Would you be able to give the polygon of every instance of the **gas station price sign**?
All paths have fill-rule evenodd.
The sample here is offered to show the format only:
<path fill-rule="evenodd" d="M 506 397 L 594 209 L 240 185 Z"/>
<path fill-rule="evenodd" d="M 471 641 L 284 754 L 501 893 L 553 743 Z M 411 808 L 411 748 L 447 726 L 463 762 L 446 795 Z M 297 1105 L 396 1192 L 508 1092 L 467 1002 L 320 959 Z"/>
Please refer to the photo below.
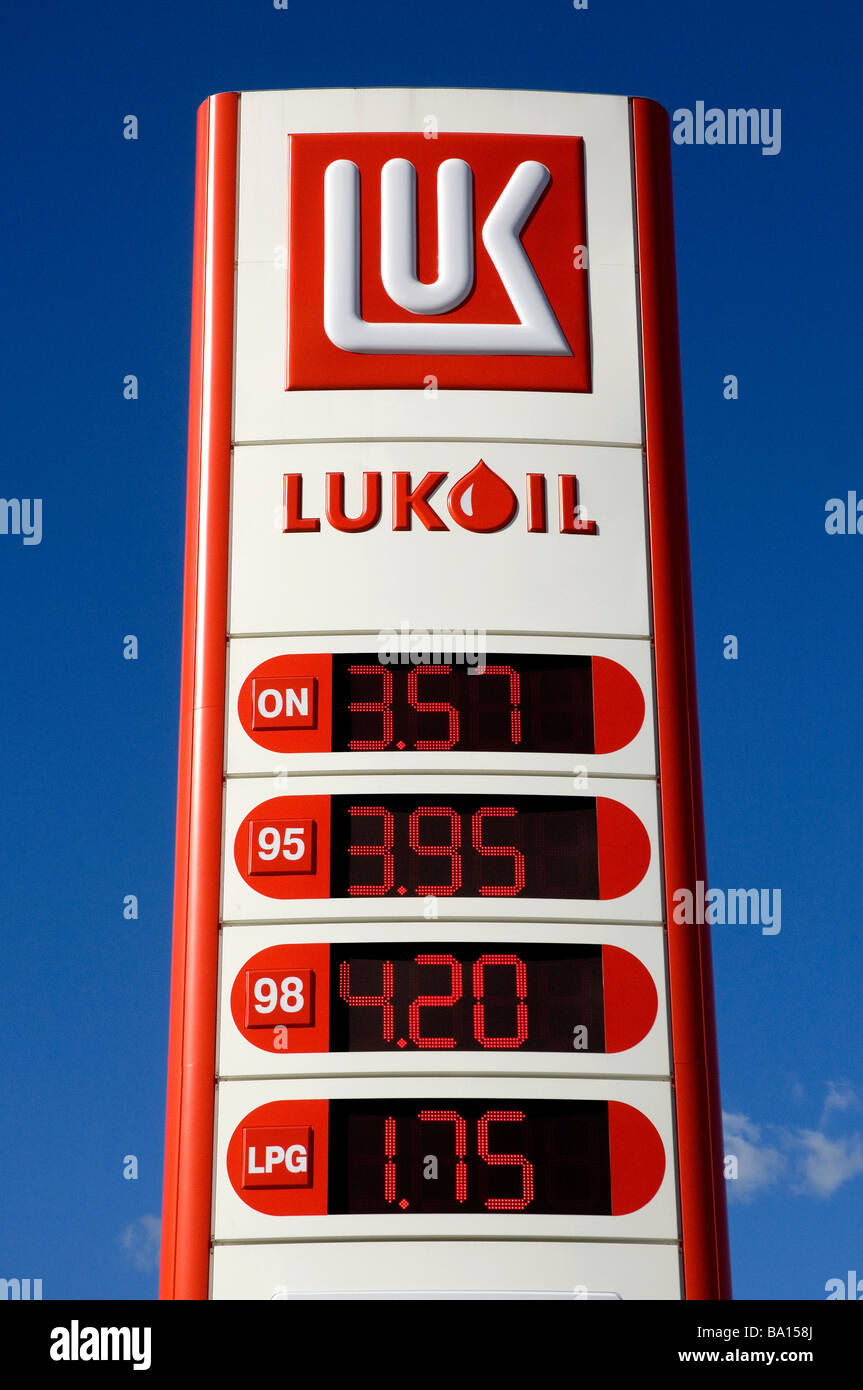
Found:
<path fill-rule="evenodd" d="M 615 945 L 536 946 L 433 941 L 426 945 L 396 942 L 374 947 L 317 943 L 271 946 L 251 957 L 234 978 L 230 1002 L 234 1025 L 251 1044 L 270 1053 L 455 1051 L 622 1052 L 638 1044 L 651 1030 L 657 1015 L 657 992 L 651 974 L 635 955 Z"/>
<path fill-rule="evenodd" d="M 729 1290 L 709 931 L 673 921 L 674 894 L 705 879 L 675 276 L 669 126 L 662 108 L 640 98 L 471 88 L 220 93 L 199 111 L 174 939 L 163 1221 L 163 1297 L 272 1298 L 274 1289 L 538 1291 L 582 1286 L 631 1298 L 722 1298 Z M 428 140 L 422 113 L 434 112 L 441 133 Z"/>
<path fill-rule="evenodd" d="M 446 660 L 403 664 L 380 659 L 372 652 L 277 656 L 259 664 L 244 681 L 238 697 L 238 713 L 245 732 L 257 745 L 275 752 L 372 751 L 435 751 L 600 754 L 612 752 L 631 742 L 644 722 L 645 700 L 638 683 L 624 666 L 605 657 L 536 655 L 496 652 L 473 662 Z"/>
<path fill-rule="evenodd" d="M 239 874 L 255 891 L 271 898 L 464 896 L 603 899 L 621 896 L 639 885 L 650 863 L 650 837 L 638 817 L 624 804 L 608 797 L 570 797 L 454 795 L 443 798 L 430 792 L 426 795 L 276 797 L 259 804 L 245 816 L 235 836 L 234 857 Z"/>

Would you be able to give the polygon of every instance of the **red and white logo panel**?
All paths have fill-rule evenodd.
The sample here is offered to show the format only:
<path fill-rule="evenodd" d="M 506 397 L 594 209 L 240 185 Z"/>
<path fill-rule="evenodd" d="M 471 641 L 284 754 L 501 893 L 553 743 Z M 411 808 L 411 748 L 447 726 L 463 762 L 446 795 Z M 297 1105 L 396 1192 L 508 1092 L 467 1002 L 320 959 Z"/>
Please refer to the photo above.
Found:
<path fill-rule="evenodd" d="M 232 636 L 302 631 L 379 633 L 406 623 L 413 629 L 572 634 L 649 639 L 650 625 L 642 458 L 639 450 L 484 441 L 481 446 L 426 440 L 406 444 L 368 442 L 267 445 L 234 449 L 230 618 Z M 344 477 L 343 503 L 333 481 Z M 345 516 L 363 525 L 345 526 Z"/>
<path fill-rule="evenodd" d="M 629 104 L 626 98 L 508 92 L 506 99 L 484 91 L 392 89 L 388 91 L 247 93 L 242 96 L 239 150 L 234 442 L 371 438 L 530 439 L 643 446 Z"/>
<path fill-rule="evenodd" d="M 582 140 L 578 137 L 446 133 L 430 141 L 420 132 L 291 135 L 290 139 L 290 256 L 288 302 L 288 389 L 423 388 L 430 373 L 441 388 L 589 391 L 591 382 Z"/>

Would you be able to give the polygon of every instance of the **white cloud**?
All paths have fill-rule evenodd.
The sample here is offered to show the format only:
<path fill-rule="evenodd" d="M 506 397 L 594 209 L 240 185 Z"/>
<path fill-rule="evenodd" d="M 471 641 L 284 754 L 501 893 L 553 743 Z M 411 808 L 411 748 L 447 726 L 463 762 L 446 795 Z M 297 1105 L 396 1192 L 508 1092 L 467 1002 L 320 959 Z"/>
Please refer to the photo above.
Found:
<path fill-rule="evenodd" d="M 843 1185 L 863 1174 L 863 1137 L 857 1132 L 834 1138 L 823 1131 L 832 1123 L 863 1105 L 863 1097 L 849 1082 L 827 1082 L 827 1091 L 818 1128 L 788 1127 L 771 1124 L 759 1125 L 744 1114 L 724 1113 L 725 1153 L 737 1157 L 738 1179 L 728 1181 L 726 1189 L 730 1200 L 748 1202 L 768 1189 L 782 1187 L 794 1194 L 829 1198 Z"/>
<path fill-rule="evenodd" d="M 787 1159 L 777 1147 L 762 1142 L 761 1128 L 742 1115 L 724 1115 L 725 1139 L 725 1153 L 737 1158 L 737 1178 L 726 1185 L 730 1195 L 741 1201 L 750 1201 L 762 1190 L 776 1185 L 784 1175 L 787 1167 Z"/>
<path fill-rule="evenodd" d="M 740 1136 L 753 1144 L 757 1144 L 760 1140 L 761 1128 L 742 1114 L 723 1113 L 723 1123 L 726 1135 L 730 1132 Z"/>
<path fill-rule="evenodd" d="M 160 1218 L 154 1215 L 146 1214 L 130 1224 L 121 1231 L 118 1237 L 118 1242 L 129 1260 L 138 1270 L 149 1271 L 158 1268 L 160 1248 Z"/>
<path fill-rule="evenodd" d="M 834 1140 L 817 1131 L 803 1131 L 798 1132 L 795 1138 L 795 1145 L 798 1150 L 795 1165 L 795 1183 L 792 1190 L 812 1193 L 825 1198 L 830 1196 L 843 1184 L 863 1173 L 863 1141 L 858 1134 Z"/>
<path fill-rule="evenodd" d="M 825 1099 L 820 1122 L 822 1126 L 828 1121 L 832 1113 L 837 1112 L 841 1113 L 851 1109 L 860 1108 L 863 1103 L 863 1098 L 851 1083 L 844 1081 L 837 1083 L 828 1081 L 828 1093 Z"/>

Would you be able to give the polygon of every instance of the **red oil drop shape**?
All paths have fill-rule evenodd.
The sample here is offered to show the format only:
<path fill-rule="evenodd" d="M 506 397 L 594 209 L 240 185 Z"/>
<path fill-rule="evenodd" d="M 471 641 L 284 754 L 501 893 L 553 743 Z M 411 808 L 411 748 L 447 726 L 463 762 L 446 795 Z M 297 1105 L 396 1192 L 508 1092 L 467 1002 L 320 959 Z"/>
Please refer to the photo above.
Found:
<path fill-rule="evenodd" d="M 447 505 L 450 515 L 457 524 L 471 532 L 486 533 L 497 531 L 508 525 L 518 511 L 518 502 L 515 494 L 508 484 L 484 463 L 482 459 L 449 491 Z"/>

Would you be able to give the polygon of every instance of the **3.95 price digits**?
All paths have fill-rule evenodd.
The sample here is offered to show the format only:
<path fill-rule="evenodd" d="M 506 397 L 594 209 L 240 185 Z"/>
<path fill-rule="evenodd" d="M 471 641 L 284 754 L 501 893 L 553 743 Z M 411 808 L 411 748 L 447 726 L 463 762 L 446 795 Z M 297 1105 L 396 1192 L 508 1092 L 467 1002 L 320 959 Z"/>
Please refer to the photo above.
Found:
<path fill-rule="evenodd" d="M 525 855 L 516 845 L 489 842 L 488 820 L 516 821 L 516 806 L 480 806 L 470 817 L 449 805 L 420 805 L 405 816 L 380 805 L 349 806 L 350 837 L 348 848 L 351 864 L 348 894 L 355 896 L 382 896 L 391 892 L 399 879 L 419 877 L 412 856 L 435 861 L 436 869 L 408 888 L 401 882 L 395 890 L 402 894 L 409 891 L 422 896 L 450 896 L 468 890 L 484 896 L 515 896 L 526 888 Z M 509 861 L 505 868 L 496 866 L 495 883 L 476 882 L 481 876 L 483 858 Z M 362 858 L 377 860 L 377 868 L 369 871 L 375 881 L 357 882 Z M 470 873 L 466 883 L 464 869 L 467 856 Z M 358 829 L 354 819 L 370 822 Z M 403 840 L 406 819 L 407 848 Z"/>

